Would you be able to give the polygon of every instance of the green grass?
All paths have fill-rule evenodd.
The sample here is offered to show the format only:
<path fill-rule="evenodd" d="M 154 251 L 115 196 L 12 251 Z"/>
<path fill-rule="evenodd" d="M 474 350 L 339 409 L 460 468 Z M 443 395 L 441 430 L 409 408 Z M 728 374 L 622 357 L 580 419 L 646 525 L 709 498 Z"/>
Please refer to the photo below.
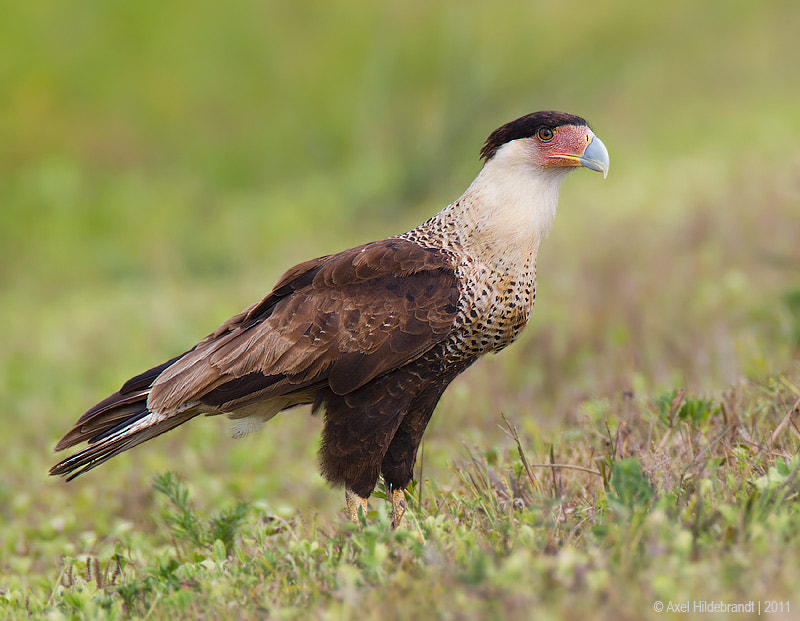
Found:
<path fill-rule="evenodd" d="M 797 615 L 800 373 L 800 203 L 795 35 L 800 9 L 795 2 L 607 3 L 538 6 L 517 0 L 499 5 L 470 3 L 330 5 L 238 2 L 215 8 L 146 2 L 84 7 L 45 1 L 0 8 L 0 75 L 5 101 L 0 127 L 0 420 L 6 433 L 0 482 L 0 616 L 202 618 L 646 618 L 657 601 L 788 602 Z M 315 470 L 320 422 L 303 411 L 281 415 L 261 433 L 233 442 L 222 419 L 195 421 L 68 484 L 47 477 L 54 443 L 83 411 L 139 371 L 181 351 L 268 290 L 284 269 L 300 260 L 408 229 L 456 197 L 476 174 L 479 145 L 491 129 L 519 114 L 552 107 L 584 115 L 612 152 L 610 177 L 577 172 L 565 181 L 558 218 L 539 256 L 537 303 L 530 326 L 515 346 L 474 366 L 447 391 L 428 430 L 409 501 L 409 529 L 393 532 L 378 493 L 365 527 L 347 524 L 340 492 L 329 490 Z"/>
<path fill-rule="evenodd" d="M 626 401 L 584 412 L 583 436 L 548 446 L 542 462 L 567 453 L 566 462 L 585 464 L 578 470 L 536 463 L 512 424 L 504 422 L 511 446 L 471 450 L 455 464 L 453 484 L 443 488 L 428 481 L 410 491 L 409 529 L 391 531 L 386 504 L 374 499 L 367 525 L 359 527 L 322 518 L 305 519 L 300 512 L 281 515 L 258 501 L 218 507 L 192 499 L 185 484 L 171 473 L 156 476 L 153 487 L 160 495 L 152 509 L 161 528 L 147 535 L 127 527 L 81 554 L 73 552 L 57 558 L 57 579 L 37 599 L 16 588 L 4 596 L 12 609 L 37 616 L 55 610 L 65 615 L 318 618 L 406 618 L 410 615 L 492 618 L 525 617 L 525 611 L 537 610 L 537 618 L 574 618 L 606 611 L 603 616 L 638 619 L 657 602 L 775 600 L 793 603 L 794 577 L 800 568 L 800 482 L 796 440 L 780 420 L 800 398 L 800 390 L 785 378 L 762 385 L 742 385 L 717 403 L 680 394 L 646 403 Z M 688 411 L 710 413 L 704 417 L 683 416 Z"/>

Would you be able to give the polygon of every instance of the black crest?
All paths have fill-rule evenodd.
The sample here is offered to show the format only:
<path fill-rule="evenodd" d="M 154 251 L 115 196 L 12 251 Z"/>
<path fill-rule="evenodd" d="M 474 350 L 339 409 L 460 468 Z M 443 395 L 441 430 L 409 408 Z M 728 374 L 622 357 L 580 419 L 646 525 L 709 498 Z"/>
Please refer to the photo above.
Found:
<path fill-rule="evenodd" d="M 496 129 L 487 139 L 480 153 L 481 157 L 487 160 L 491 159 L 499 148 L 506 143 L 515 140 L 534 136 L 540 129 L 545 128 L 553 129 L 563 125 L 588 125 L 584 119 L 574 115 L 553 111 L 540 111 L 523 116 Z"/>

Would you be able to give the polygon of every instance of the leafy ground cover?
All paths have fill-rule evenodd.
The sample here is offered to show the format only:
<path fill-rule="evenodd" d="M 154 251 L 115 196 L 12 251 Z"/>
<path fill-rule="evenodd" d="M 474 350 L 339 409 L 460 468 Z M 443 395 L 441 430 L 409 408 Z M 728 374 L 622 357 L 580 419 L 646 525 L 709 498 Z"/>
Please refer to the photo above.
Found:
<path fill-rule="evenodd" d="M 408 618 L 409 614 L 451 618 L 523 618 L 535 611 L 537 618 L 575 618 L 595 615 L 639 619 L 658 605 L 683 602 L 779 603 L 788 618 L 796 591 L 795 572 L 800 569 L 797 434 L 790 422 L 800 400 L 796 374 L 760 384 L 744 383 L 718 400 L 691 397 L 683 391 L 663 394 L 647 404 L 630 399 L 588 406 L 578 432 L 543 447 L 541 460 L 509 420 L 502 421 L 510 444 L 506 448 L 470 449 L 453 465 L 453 484 L 445 488 L 428 481 L 410 490 L 409 528 L 394 531 L 378 492 L 366 524 L 359 526 L 273 510 L 259 502 L 228 504 L 221 509 L 191 497 L 186 484 L 171 472 L 155 476 L 152 512 L 158 515 L 156 530 L 146 534 L 122 524 L 104 541 L 84 532 L 84 553 L 75 550 L 58 558 L 56 580 L 37 596 L 23 589 L 13 589 L 3 597 L 15 611 L 36 616 L 57 611 L 66 616 L 241 618 Z"/>

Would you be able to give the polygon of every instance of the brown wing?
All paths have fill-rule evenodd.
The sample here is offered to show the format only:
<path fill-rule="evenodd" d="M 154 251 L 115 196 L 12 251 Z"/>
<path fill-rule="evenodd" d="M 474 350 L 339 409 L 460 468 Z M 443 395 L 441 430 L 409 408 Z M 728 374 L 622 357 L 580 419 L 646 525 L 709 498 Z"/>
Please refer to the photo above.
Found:
<path fill-rule="evenodd" d="M 455 320 L 459 294 L 453 263 L 447 254 L 401 239 L 387 239 L 303 263 L 288 271 L 264 300 L 231 319 L 159 375 L 152 386 L 147 406 L 152 412 L 166 414 L 200 402 L 221 411 L 231 411 L 249 403 L 288 394 L 326 382 L 336 394 L 345 394 L 416 358 L 448 335 Z"/>

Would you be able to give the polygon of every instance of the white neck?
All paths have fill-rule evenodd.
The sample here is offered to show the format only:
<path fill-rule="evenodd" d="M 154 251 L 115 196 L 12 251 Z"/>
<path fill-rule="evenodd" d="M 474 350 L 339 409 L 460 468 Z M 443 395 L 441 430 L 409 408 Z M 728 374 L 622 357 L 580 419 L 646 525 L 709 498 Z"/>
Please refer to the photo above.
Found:
<path fill-rule="evenodd" d="M 462 244 L 489 263 L 511 267 L 534 260 L 540 242 L 548 233 L 555 216 L 560 184 L 569 168 L 544 169 L 533 166 L 524 152 L 525 146 L 517 141 L 504 145 L 486 164 L 460 199 L 443 210 L 440 215 L 456 224 L 464 232 L 460 235 Z"/>

